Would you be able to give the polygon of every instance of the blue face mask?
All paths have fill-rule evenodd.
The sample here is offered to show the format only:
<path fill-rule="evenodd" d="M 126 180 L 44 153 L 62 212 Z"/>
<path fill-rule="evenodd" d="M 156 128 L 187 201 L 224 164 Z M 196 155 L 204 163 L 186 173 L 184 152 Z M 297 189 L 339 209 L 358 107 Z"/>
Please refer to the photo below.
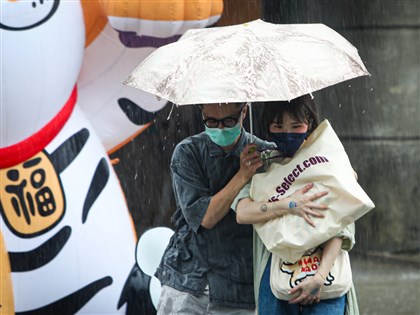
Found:
<path fill-rule="evenodd" d="M 275 148 L 280 152 L 280 156 L 285 157 L 293 157 L 296 152 L 300 147 L 306 138 L 308 133 L 307 132 L 303 133 L 270 133 L 272 139 L 275 143 L 277 147 Z"/>
<path fill-rule="evenodd" d="M 240 135 L 241 131 L 241 126 L 239 123 L 233 127 L 229 128 L 225 127 L 223 129 L 217 128 L 209 128 L 205 125 L 205 131 L 206 133 L 214 143 L 220 146 L 224 147 L 233 144 L 237 137 Z"/>

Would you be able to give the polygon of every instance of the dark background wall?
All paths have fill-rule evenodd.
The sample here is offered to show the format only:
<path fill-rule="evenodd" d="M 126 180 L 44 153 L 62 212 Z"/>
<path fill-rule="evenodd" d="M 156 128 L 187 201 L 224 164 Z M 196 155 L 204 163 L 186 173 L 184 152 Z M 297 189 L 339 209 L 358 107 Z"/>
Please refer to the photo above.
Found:
<path fill-rule="evenodd" d="M 192 106 L 173 107 L 169 104 L 155 115 L 155 120 L 154 124 L 117 152 L 111 155 L 111 159 L 119 158 L 120 162 L 115 165 L 116 172 L 120 179 L 121 185 L 126 197 L 128 206 L 132 213 L 138 237 L 148 228 L 159 226 L 171 226 L 170 218 L 175 209 L 175 203 L 173 195 L 169 166 L 171 155 L 176 144 L 188 136 L 204 130 L 201 120 L 201 115 L 199 109 Z M 221 26 L 241 23 L 260 18 L 262 7 L 261 0 L 225 0 L 223 14 L 216 26 Z"/>
<path fill-rule="evenodd" d="M 376 208 L 357 222 L 356 252 L 373 255 L 377 253 L 403 256 L 419 255 L 420 249 L 419 201 L 420 197 L 419 179 L 420 159 L 420 103 L 419 99 L 420 65 L 420 1 L 414 0 L 260 0 L 226 0 L 224 13 L 218 25 L 229 25 L 261 18 L 274 23 L 324 23 L 337 31 L 357 47 L 371 77 L 359 78 L 313 93 L 321 116 L 329 119 L 344 145 L 359 177 L 359 182 L 376 204 Z M 170 217 L 175 208 L 169 172 L 169 163 L 173 148 L 182 139 L 192 134 L 202 131 L 199 111 L 192 106 L 174 107 L 170 119 L 166 119 L 172 109 L 169 105 L 156 114 L 154 124 L 126 146 L 110 157 L 121 159 L 115 168 L 119 177 L 135 222 L 138 235 L 142 234 L 145 229 L 156 226 L 171 226 Z M 255 114 L 257 119 L 259 113 L 257 108 Z"/>
<path fill-rule="evenodd" d="M 358 48 L 361 57 L 372 77 L 358 78 L 321 91 L 314 94 L 321 116 L 328 118 L 339 135 L 358 174 L 360 183 L 375 202 L 377 208 L 357 222 L 356 251 L 373 254 L 377 252 L 404 255 L 420 254 L 419 208 L 417 202 L 420 196 L 419 180 L 420 170 L 420 103 L 419 99 L 420 71 L 420 1 L 404 0 L 343 0 L 339 1 L 329 0 L 316 1 L 302 0 L 284 1 L 264 0 L 263 16 L 269 21 L 276 23 L 323 23 L 336 30 Z"/>

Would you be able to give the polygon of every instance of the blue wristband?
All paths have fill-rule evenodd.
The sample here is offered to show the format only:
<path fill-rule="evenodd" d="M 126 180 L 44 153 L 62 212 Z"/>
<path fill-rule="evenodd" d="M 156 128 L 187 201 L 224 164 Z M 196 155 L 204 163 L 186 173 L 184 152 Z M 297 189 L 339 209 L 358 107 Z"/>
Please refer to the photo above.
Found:
<path fill-rule="evenodd" d="M 290 201 L 289 204 L 289 209 L 291 209 L 297 207 L 297 203 L 294 201 Z"/>

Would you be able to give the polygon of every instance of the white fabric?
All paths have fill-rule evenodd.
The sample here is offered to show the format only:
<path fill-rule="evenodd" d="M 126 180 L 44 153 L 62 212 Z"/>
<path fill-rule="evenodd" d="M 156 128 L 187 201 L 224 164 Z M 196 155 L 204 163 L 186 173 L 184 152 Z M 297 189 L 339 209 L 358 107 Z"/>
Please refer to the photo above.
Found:
<path fill-rule="evenodd" d="M 278 256 L 274 254 L 272 256 L 272 261 L 270 273 L 270 284 L 273 294 L 278 298 L 282 300 L 290 300 L 301 294 L 298 292 L 293 295 L 287 294 L 290 290 L 298 285 L 307 278 L 315 275 L 322 259 L 322 249 L 319 247 L 312 252 L 305 254 L 300 260 L 295 263 L 288 263 L 284 261 Z M 348 252 L 341 249 L 340 250 L 328 275 L 324 275 L 326 278 L 321 293 L 321 299 L 327 299 L 336 298 L 342 296 L 348 292 L 352 284 L 352 274 Z"/>
<path fill-rule="evenodd" d="M 354 172 L 344 148 L 328 121 L 324 120 L 301 147 L 292 159 L 285 160 L 281 163 L 273 163 L 266 173 L 254 175 L 252 180 L 250 194 L 253 201 L 271 201 L 288 196 L 308 183 L 314 183 L 314 187 L 309 190 L 308 195 L 321 191 L 329 191 L 327 195 L 315 201 L 328 205 L 329 209 L 324 212 L 325 218 L 312 218 L 317 227 L 315 228 L 309 225 L 302 217 L 295 215 L 287 215 L 259 224 L 254 224 L 255 229 L 269 251 L 275 253 L 288 262 L 295 262 L 308 250 L 318 246 L 339 233 L 347 226 L 374 208 L 374 204 L 358 183 L 355 177 Z"/>

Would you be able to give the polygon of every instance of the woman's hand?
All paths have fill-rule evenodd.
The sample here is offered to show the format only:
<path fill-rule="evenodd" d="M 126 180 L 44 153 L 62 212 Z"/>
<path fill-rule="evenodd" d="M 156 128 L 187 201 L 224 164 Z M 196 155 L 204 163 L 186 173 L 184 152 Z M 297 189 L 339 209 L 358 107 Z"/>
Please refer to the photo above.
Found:
<path fill-rule="evenodd" d="M 263 166 L 263 161 L 261 160 L 260 153 L 257 149 L 257 145 L 253 143 L 246 145 L 243 151 L 241 152 L 240 157 L 240 170 L 239 170 L 242 174 L 244 176 L 245 182 L 248 182 L 260 167 Z"/>
<path fill-rule="evenodd" d="M 300 216 L 305 219 L 306 222 L 315 228 L 315 223 L 311 220 L 310 216 L 317 217 L 325 217 L 325 215 L 316 211 L 317 210 L 327 210 L 328 206 L 321 204 L 315 203 L 314 201 L 328 194 L 327 191 L 320 192 L 310 195 L 304 195 L 313 187 L 313 183 L 306 185 L 302 188 L 296 191 L 286 199 L 289 204 L 289 213 Z"/>
<path fill-rule="evenodd" d="M 321 294 L 322 287 L 324 282 L 322 278 L 318 273 L 313 276 L 305 279 L 297 286 L 290 291 L 289 290 L 289 294 L 294 294 L 299 291 L 301 291 L 299 295 L 288 302 L 291 304 L 299 304 L 304 305 L 316 303 L 319 303 Z"/>

